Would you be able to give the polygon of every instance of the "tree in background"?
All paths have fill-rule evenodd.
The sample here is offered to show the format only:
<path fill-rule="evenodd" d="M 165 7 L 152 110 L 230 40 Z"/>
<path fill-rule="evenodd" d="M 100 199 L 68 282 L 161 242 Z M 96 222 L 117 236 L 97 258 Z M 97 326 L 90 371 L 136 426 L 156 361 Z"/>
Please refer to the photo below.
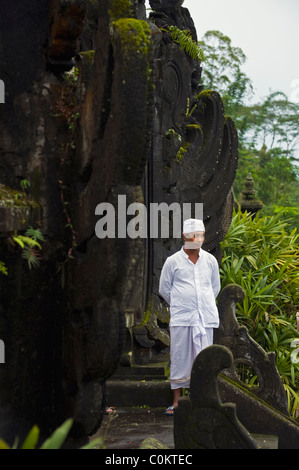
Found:
<path fill-rule="evenodd" d="M 203 70 L 203 81 L 205 88 L 214 89 L 219 92 L 222 97 L 224 102 L 227 106 L 236 105 L 242 105 L 245 98 L 251 95 L 253 91 L 251 80 L 242 72 L 241 67 L 246 62 L 246 57 L 244 53 L 240 48 L 232 46 L 230 38 L 219 31 L 213 31 L 206 32 L 199 44 L 204 54 L 205 60 Z"/>
<path fill-rule="evenodd" d="M 293 157 L 293 154 L 299 141 L 299 104 L 290 102 L 284 92 L 277 91 L 270 93 L 262 103 L 254 106 L 250 109 L 252 116 L 251 126 L 254 133 L 253 138 L 255 142 L 261 141 L 263 145 L 271 149 L 277 146 L 285 149 L 286 156 Z"/>
<path fill-rule="evenodd" d="M 230 38 L 218 31 L 207 31 L 200 44 L 205 56 L 203 64 L 202 84 L 205 89 L 215 89 L 222 96 L 226 112 L 234 121 L 238 130 L 239 140 L 239 164 L 234 185 L 235 198 L 239 200 L 249 172 L 253 177 L 258 197 L 265 205 L 254 219 L 249 214 L 235 213 L 229 230 L 222 244 L 223 256 L 221 267 L 222 288 L 231 283 L 239 284 L 246 292 L 243 303 L 236 306 L 236 314 L 240 323 L 246 325 L 251 336 L 267 351 L 275 351 L 277 368 L 282 378 L 288 399 L 290 413 L 295 417 L 299 407 L 298 378 L 299 364 L 292 359 L 294 340 L 298 341 L 299 334 L 296 329 L 296 313 L 299 309 L 299 282 L 298 278 L 299 258 L 299 240 L 297 230 L 299 223 L 299 192 L 298 167 L 295 163 L 297 146 L 299 141 L 299 104 L 290 102 L 285 94 L 279 91 L 269 93 L 267 97 L 259 103 L 252 104 L 253 88 L 250 80 L 242 70 L 246 57 L 241 49 L 232 46 Z M 254 376 L 249 379 L 254 383 Z"/>
<path fill-rule="evenodd" d="M 252 82 L 241 69 L 247 58 L 241 49 L 233 46 L 229 37 L 218 31 L 207 31 L 199 43 L 204 53 L 205 59 L 203 66 L 202 83 L 205 89 L 213 89 L 219 92 L 223 99 L 226 113 L 233 119 L 238 130 L 239 140 L 239 165 L 234 186 L 235 195 L 239 200 L 248 173 L 252 174 L 257 192 L 264 205 L 264 213 L 273 213 L 276 206 L 293 208 L 288 211 L 294 218 L 294 224 L 299 222 L 299 190 L 298 167 L 295 163 L 297 147 L 299 140 L 299 104 L 290 102 L 285 94 L 279 91 L 271 92 L 262 102 L 250 104 L 254 96 Z"/>

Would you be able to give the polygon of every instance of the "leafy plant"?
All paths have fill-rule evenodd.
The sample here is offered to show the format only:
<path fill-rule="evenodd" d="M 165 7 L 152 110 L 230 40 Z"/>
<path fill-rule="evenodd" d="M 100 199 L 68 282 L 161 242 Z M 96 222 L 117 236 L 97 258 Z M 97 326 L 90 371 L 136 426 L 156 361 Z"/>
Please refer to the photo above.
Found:
<path fill-rule="evenodd" d="M 190 30 L 182 30 L 175 26 L 169 26 L 169 30 L 171 34 L 172 41 L 180 45 L 181 50 L 187 53 L 192 59 L 202 61 L 204 60 L 204 55 L 202 50 L 197 42 L 193 40 Z"/>
<path fill-rule="evenodd" d="M 183 159 L 185 154 L 187 151 L 189 147 L 189 143 L 184 143 L 179 149 L 175 157 L 178 162 L 181 163 Z"/>
<path fill-rule="evenodd" d="M 294 339 L 299 337 L 299 333 L 296 329 L 296 313 L 299 309 L 299 249 L 297 229 L 290 229 L 288 223 L 280 212 L 270 216 L 260 216 L 259 214 L 254 218 L 250 215 L 239 211 L 234 213 L 231 226 L 222 244 L 223 258 L 221 269 L 222 286 L 232 283 L 240 285 L 245 291 L 244 301 L 236 306 L 236 314 L 239 322 L 247 327 L 251 336 L 267 351 L 276 351 L 276 364 L 288 395 L 290 412 L 294 415 L 299 399 L 298 389 L 299 383 L 299 364 L 292 360 L 292 350 L 291 345 Z"/>
<path fill-rule="evenodd" d="M 22 257 L 27 261 L 29 269 L 33 267 L 38 267 L 40 264 L 40 255 L 39 251 L 42 248 L 40 242 L 44 241 L 44 237 L 40 230 L 30 227 L 26 230 L 25 235 L 16 234 L 11 237 L 11 242 L 19 245 L 22 249 Z"/>
<path fill-rule="evenodd" d="M 24 190 L 28 189 L 31 185 L 29 181 L 26 179 L 22 179 L 20 183 L 21 188 Z"/>
<path fill-rule="evenodd" d="M 5 274 L 3 275 L 7 275 L 8 274 L 6 266 L 4 262 L 0 261 L 0 273 Z"/>
<path fill-rule="evenodd" d="M 21 446 L 19 448 L 19 443 L 17 438 L 11 448 L 3 439 L 0 438 L 0 449 L 43 449 L 49 450 L 50 449 L 60 449 L 63 445 L 68 435 L 73 424 L 73 419 L 67 419 L 64 423 L 55 430 L 48 439 L 46 439 L 38 448 L 38 443 L 40 436 L 40 429 L 35 425 L 32 427 Z M 100 437 L 92 440 L 92 441 L 80 448 L 83 449 L 104 448 L 104 437 Z"/>

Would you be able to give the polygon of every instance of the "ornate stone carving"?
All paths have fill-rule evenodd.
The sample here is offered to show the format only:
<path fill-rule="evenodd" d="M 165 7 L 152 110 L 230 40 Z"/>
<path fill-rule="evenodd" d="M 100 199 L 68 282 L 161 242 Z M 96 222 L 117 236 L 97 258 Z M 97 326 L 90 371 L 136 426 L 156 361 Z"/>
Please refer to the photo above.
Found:
<path fill-rule="evenodd" d="M 245 186 L 245 187 L 241 194 L 241 199 L 239 203 L 243 212 L 247 211 L 253 215 L 255 215 L 258 211 L 262 209 L 263 205 L 262 202 L 257 199 L 256 198 L 255 194 L 256 192 L 254 188 L 254 181 L 251 174 L 249 173 L 246 179 Z"/>
<path fill-rule="evenodd" d="M 256 449 L 258 445 L 243 426 L 238 419 L 235 405 L 231 403 L 222 404 L 220 398 L 218 390 L 217 377 L 220 371 L 232 365 L 233 359 L 231 352 L 224 346 L 213 345 L 203 350 L 197 357 L 194 362 L 192 369 L 190 387 L 190 397 L 183 397 L 179 399 L 179 404 L 174 413 L 174 440 L 176 449 Z"/>
<path fill-rule="evenodd" d="M 168 204 L 178 203 L 182 209 L 184 203 L 191 203 L 192 209 L 190 216 L 194 216 L 195 203 L 202 203 L 204 220 L 206 227 L 206 237 L 204 248 L 213 253 L 220 262 L 221 258 L 220 245 L 229 227 L 233 208 L 233 196 L 231 188 L 235 176 L 238 160 L 238 141 L 236 129 L 231 119 L 225 116 L 221 96 L 215 91 L 203 91 L 200 84 L 201 76 L 201 63 L 193 59 L 181 50 L 180 46 L 171 40 L 168 28 L 173 25 L 190 31 L 193 39 L 197 40 L 196 32 L 193 21 L 188 10 L 182 7 L 182 1 L 168 2 L 150 2 L 154 10 L 149 19 L 154 25 L 150 28 L 155 38 L 154 57 L 155 102 L 154 131 L 152 139 L 152 150 L 147 169 L 148 180 L 144 180 L 145 194 L 151 188 L 148 201 L 158 203 L 164 202 Z M 173 238 L 170 232 L 170 237 L 165 239 L 153 239 L 148 241 L 149 256 L 148 263 L 149 282 L 148 297 L 151 301 L 153 312 L 161 309 L 161 300 L 158 294 L 158 286 L 161 269 L 166 258 L 181 247 L 181 239 Z"/>
<path fill-rule="evenodd" d="M 238 285 L 228 285 L 221 292 L 218 299 L 218 306 L 220 317 L 220 324 L 219 328 L 215 330 L 214 339 L 214 343 L 223 345 L 230 349 L 233 355 L 233 364 L 225 373 L 260 398 L 282 412 L 288 415 L 288 410 L 286 394 L 275 364 L 275 353 L 266 353 L 259 344 L 252 339 L 244 326 L 239 326 L 238 322 L 235 315 L 235 309 L 236 303 L 243 301 L 245 294 L 244 290 Z M 252 368 L 258 376 L 258 387 L 249 387 L 241 381 L 236 373 L 235 368 L 237 364 L 243 364 Z"/>

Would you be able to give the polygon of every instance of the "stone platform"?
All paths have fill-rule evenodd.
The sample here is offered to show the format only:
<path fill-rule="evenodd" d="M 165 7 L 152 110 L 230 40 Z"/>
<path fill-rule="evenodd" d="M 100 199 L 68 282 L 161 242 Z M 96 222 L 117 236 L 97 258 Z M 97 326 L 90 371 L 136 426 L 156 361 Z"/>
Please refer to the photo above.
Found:
<path fill-rule="evenodd" d="M 106 383 L 107 405 L 119 407 L 141 407 L 146 406 L 155 408 L 166 407 L 172 404 L 172 393 L 170 387 L 170 383 L 167 376 L 167 370 L 169 366 L 169 360 L 162 362 L 156 362 L 145 365 L 135 365 L 130 367 L 120 366 L 113 375 Z"/>
<path fill-rule="evenodd" d="M 105 435 L 104 445 L 107 450 L 112 449 L 127 450 L 144 448 L 142 444 L 145 440 L 150 441 L 156 445 L 155 449 L 174 449 L 173 422 L 173 417 L 164 414 L 165 408 L 153 408 L 147 407 L 141 408 L 137 407 L 115 407 L 115 413 L 111 419 L 111 415 L 105 415 L 100 430 L 91 438 L 94 438 Z M 277 449 L 278 445 L 277 436 L 257 434 L 252 434 L 260 449 Z M 156 442 L 151 441 L 154 439 Z"/>

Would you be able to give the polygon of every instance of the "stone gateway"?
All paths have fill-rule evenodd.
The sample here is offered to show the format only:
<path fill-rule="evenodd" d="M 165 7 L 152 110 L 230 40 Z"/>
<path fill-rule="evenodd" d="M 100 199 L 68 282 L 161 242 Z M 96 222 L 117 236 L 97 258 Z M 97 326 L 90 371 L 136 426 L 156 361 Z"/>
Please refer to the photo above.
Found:
<path fill-rule="evenodd" d="M 171 37 L 169 25 L 188 30 L 196 42 L 196 33 L 192 18 L 181 0 L 150 1 L 153 12 L 146 18 L 144 0 L 115 1 L 111 0 L 11 0 L 8 5 L 0 4 L 0 76 L 5 84 L 5 102 L 0 107 L 0 207 L 3 214 L 0 233 L 0 261 L 6 266 L 8 275 L 0 274 L 0 331 L 5 347 L 5 363 L 0 366 L 0 436 L 12 445 L 17 435 L 21 442 L 35 423 L 45 438 L 71 416 L 74 420 L 68 445 L 78 447 L 100 427 L 105 409 L 106 380 L 115 372 L 127 342 L 126 320 L 129 315 L 132 329 L 139 325 L 150 305 L 154 316 L 161 303 L 158 293 L 158 281 L 165 258 L 177 250 L 179 240 L 170 234 L 169 238 L 98 238 L 94 230 L 99 217 L 94 213 L 99 204 L 108 203 L 116 208 L 119 195 L 125 195 L 127 204 L 143 204 L 149 214 L 150 204 L 191 204 L 202 203 L 208 236 L 204 248 L 221 260 L 220 243 L 229 228 L 233 206 L 232 186 L 238 162 L 238 140 L 234 123 L 225 114 L 221 98 L 216 91 L 203 91 L 201 84 L 201 63 L 187 54 Z M 37 268 L 29 269 L 20 249 L 13 241 L 12 232 L 23 234 L 30 226 L 44 234 Z M 24 190 L 19 184 L 23 181 L 29 182 Z M 115 228 L 122 215 L 116 213 Z M 147 337 L 147 345 L 157 342 Z M 6 197 L 13 190 L 15 198 Z"/>

